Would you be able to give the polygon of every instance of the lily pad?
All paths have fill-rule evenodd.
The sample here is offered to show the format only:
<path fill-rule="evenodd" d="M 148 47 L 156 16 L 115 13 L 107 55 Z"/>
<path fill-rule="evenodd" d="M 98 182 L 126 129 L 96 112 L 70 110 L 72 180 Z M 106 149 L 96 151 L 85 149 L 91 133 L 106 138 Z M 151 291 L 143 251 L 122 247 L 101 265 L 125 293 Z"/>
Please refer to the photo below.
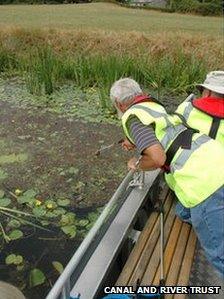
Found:
<path fill-rule="evenodd" d="M 61 228 L 63 232 L 67 235 L 69 235 L 70 238 L 74 238 L 76 235 L 76 226 L 74 225 L 69 225 L 67 226 L 62 226 Z"/>
<path fill-rule="evenodd" d="M 32 210 L 34 215 L 37 217 L 41 217 L 45 216 L 47 212 L 45 207 L 39 206 L 41 207 L 36 207 L 32 209 L 34 210 Z"/>
<path fill-rule="evenodd" d="M 70 167 L 68 170 L 68 173 L 74 175 L 78 174 L 79 170 L 79 169 L 74 167 Z"/>
<path fill-rule="evenodd" d="M 5 193 L 4 190 L 0 190 L 0 198 L 3 198 Z"/>
<path fill-rule="evenodd" d="M 91 223 L 92 223 L 96 222 L 97 218 L 98 220 L 99 214 L 96 212 L 92 212 L 88 214 L 88 218 Z"/>
<path fill-rule="evenodd" d="M 0 206 L 2 207 L 6 207 L 10 205 L 11 201 L 9 198 L 0 198 Z"/>
<path fill-rule="evenodd" d="M 66 214 L 61 216 L 60 225 L 63 226 L 70 225 L 75 223 L 75 216 L 77 216 L 73 213 L 68 213 Z"/>
<path fill-rule="evenodd" d="M 42 223 L 41 224 L 44 226 L 47 226 L 51 223 L 48 221 L 44 220 L 40 222 Z"/>
<path fill-rule="evenodd" d="M 7 256 L 5 260 L 5 262 L 7 265 L 14 264 L 15 258 L 16 260 L 16 255 L 15 254 L 11 254 Z"/>
<path fill-rule="evenodd" d="M 20 204 L 27 203 L 34 203 L 35 201 L 35 197 L 37 194 L 37 192 L 35 190 L 31 189 L 29 189 L 20 196 L 17 199 L 17 200 Z"/>
<path fill-rule="evenodd" d="M 59 199 L 58 198 L 57 203 L 59 206 L 64 206 L 62 207 L 67 206 L 70 204 L 70 200 L 68 199 Z"/>
<path fill-rule="evenodd" d="M 8 155 L 4 155 L 0 156 L 0 162 L 1 166 L 3 164 L 15 163 L 17 162 L 17 163 L 26 161 L 28 157 L 27 154 L 16 154 L 15 153 Z"/>
<path fill-rule="evenodd" d="M 59 262 L 57 261 L 53 261 L 52 264 L 55 269 L 56 269 L 59 274 L 61 274 L 62 273 L 64 269 L 63 265 Z"/>
<path fill-rule="evenodd" d="M 20 230 L 14 230 L 10 232 L 9 235 L 8 235 L 11 240 L 16 240 L 21 238 L 22 236 L 23 238 L 23 232 Z"/>
<path fill-rule="evenodd" d="M 8 175 L 1 167 L 0 170 L 0 180 L 3 180 L 7 178 L 8 176 Z"/>
<path fill-rule="evenodd" d="M 17 219 L 13 219 L 9 221 L 7 225 L 8 227 L 13 228 L 19 228 L 21 225 L 20 221 L 16 220 Z"/>
<path fill-rule="evenodd" d="M 29 278 L 29 283 L 30 287 L 34 287 L 42 284 L 45 282 L 46 278 L 45 274 L 39 269 L 38 268 L 34 268 L 30 273 Z"/>
<path fill-rule="evenodd" d="M 50 210 L 57 208 L 57 204 L 52 200 L 46 200 L 45 203 L 46 208 Z"/>
<path fill-rule="evenodd" d="M 17 265 L 21 265 L 23 262 L 23 257 L 20 255 L 11 254 L 7 256 L 5 260 L 5 263 L 8 265 L 13 265 L 11 264 Z"/>
<path fill-rule="evenodd" d="M 89 220 L 87 219 L 83 219 L 79 221 L 78 221 L 77 225 L 81 227 L 84 227 L 89 224 Z"/>

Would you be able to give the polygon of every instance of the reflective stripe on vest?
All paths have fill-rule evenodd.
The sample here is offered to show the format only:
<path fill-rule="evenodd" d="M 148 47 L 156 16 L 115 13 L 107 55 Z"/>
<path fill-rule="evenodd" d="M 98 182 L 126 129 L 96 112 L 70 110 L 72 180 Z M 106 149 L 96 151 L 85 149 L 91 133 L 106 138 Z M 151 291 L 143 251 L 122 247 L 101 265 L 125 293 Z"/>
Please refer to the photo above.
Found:
<path fill-rule="evenodd" d="M 224 174 L 223 170 L 224 160 L 224 147 L 219 143 L 213 140 L 207 136 L 200 133 L 195 133 L 193 136 L 192 146 L 190 150 L 180 148 L 173 157 L 169 174 L 165 174 L 165 178 L 169 186 L 176 194 L 178 198 L 185 207 L 193 207 L 202 202 L 223 185 L 224 181 Z M 137 116 L 144 125 L 148 125 L 155 124 L 155 134 L 164 147 L 166 152 L 169 146 L 180 132 L 186 129 L 181 123 L 180 117 L 167 115 L 164 111 L 151 103 L 143 103 L 132 106 L 125 112 L 122 118 L 122 124 L 126 135 L 131 137 L 126 126 L 129 116 L 133 115 Z"/>
<path fill-rule="evenodd" d="M 192 141 L 191 150 L 183 150 L 180 154 L 176 160 L 176 163 L 175 170 L 171 164 L 171 172 L 176 170 L 180 170 L 184 165 L 186 162 L 190 157 L 193 151 L 197 150 L 203 144 L 209 141 L 211 139 L 207 136 L 205 135 L 197 134 L 200 135 L 193 143 Z"/>

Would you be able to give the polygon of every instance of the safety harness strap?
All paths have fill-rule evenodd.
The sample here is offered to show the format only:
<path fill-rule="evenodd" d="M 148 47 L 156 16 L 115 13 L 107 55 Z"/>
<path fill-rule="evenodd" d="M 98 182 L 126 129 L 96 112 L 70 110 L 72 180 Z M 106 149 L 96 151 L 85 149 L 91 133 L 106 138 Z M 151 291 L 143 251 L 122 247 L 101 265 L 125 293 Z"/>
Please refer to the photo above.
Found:
<path fill-rule="evenodd" d="M 172 143 L 166 153 L 166 161 L 164 166 L 163 169 L 166 173 L 169 173 L 170 171 L 170 165 L 173 158 L 180 147 L 183 149 L 191 149 L 192 137 L 195 132 L 193 129 L 186 129 L 180 133 Z"/>
<path fill-rule="evenodd" d="M 186 120 L 182 115 L 178 113 L 173 113 L 176 115 L 180 118 L 183 124 L 186 128 L 186 130 L 182 131 L 174 140 L 166 153 L 166 161 L 163 167 L 161 168 L 167 173 L 171 172 L 170 171 L 170 165 L 173 158 L 180 147 L 183 149 L 191 149 L 192 139 L 194 133 L 198 133 L 200 131 L 198 130 L 193 128 L 188 125 Z"/>
<path fill-rule="evenodd" d="M 221 119 L 216 117 L 213 117 L 213 119 L 209 133 L 209 137 L 213 138 L 214 139 L 215 139 L 220 125 Z"/>

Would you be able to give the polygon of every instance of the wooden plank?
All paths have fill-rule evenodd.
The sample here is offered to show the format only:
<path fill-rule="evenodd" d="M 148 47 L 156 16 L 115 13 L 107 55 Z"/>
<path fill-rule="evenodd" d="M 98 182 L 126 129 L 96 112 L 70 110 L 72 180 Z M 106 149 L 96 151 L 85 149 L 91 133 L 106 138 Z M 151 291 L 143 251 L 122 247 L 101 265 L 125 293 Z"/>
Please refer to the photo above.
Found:
<path fill-rule="evenodd" d="M 182 262 L 186 247 L 190 232 L 191 226 L 188 224 L 184 223 L 182 226 L 181 230 L 177 244 L 172 260 L 172 261 L 166 280 L 166 285 L 173 286 L 177 285 L 178 278 L 181 267 Z M 173 295 L 166 295 L 166 299 L 171 299 L 175 296 Z"/>
<path fill-rule="evenodd" d="M 140 236 L 138 241 L 134 247 L 122 271 L 116 283 L 116 285 L 124 286 L 128 284 L 131 275 L 136 267 L 137 264 L 139 259 L 150 236 L 157 221 L 159 216 L 157 212 L 153 212 L 149 217 L 149 218 Z M 168 200 L 168 195 L 169 190 L 166 188 L 164 188 L 161 198 L 165 198 L 165 200 Z"/>
<path fill-rule="evenodd" d="M 190 236 L 189 237 L 188 242 L 182 264 L 177 285 L 181 286 L 185 286 L 188 285 L 191 268 L 193 262 L 197 239 L 196 235 L 194 232 L 193 228 L 191 228 Z M 187 295 L 183 294 L 179 294 L 174 296 L 174 299 L 185 299 Z"/>
<path fill-rule="evenodd" d="M 148 220 L 144 229 L 140 235 L 136 245 L 134 247 L 120 275 L 116 283 L 116 285 L 120 286 L 124 286 L 127 285 L 130 278 L 131 273 L 133 272 L 135 267 L 142 252 L 154 226 L 158 218 L 158 213 L 154 212 L 150 215 L 150 216 Z"/>
<path fill-rule="evenodd" d="M 182 225 L 183 224 L 181 220 L 177 217 L 176 216 L 174 223 L 170 236 L 165 248 L 164 255 L 164 273 L 165 277 L 166 277 L 170 267 L 175 250 L 179 235 Z M 156 274 L 152 283 L 154 285 L 159 285 L 160 277 L 160 267 L 158 267 L 156 273 Z"/>
<path fill-rule="evenodd" d="M 157 269 L 159 267 L 160 261 L 160 238 L 159 238 L 153 253 L 147 267 L 142 279 L 141 284 L 142 285 L 151 285 Z M 169 214 L 165 223 L 164 224 L 164 245 L 166 245 L 168 241 L 174 223 L 175 215 L 174 206 L 175 208 L 175 203 L 173 203 L 170 210 Z M 160 222 L 159 224 L 159 230 L 160 228 Z"/>
<path fill-rule="evenodd" d="M 128 285 L 135 285 L 137 281 L 138 280 L 142 281 L 141 280 L 146 268 L 149 261 L 156 245 L 158 241 L 160 231 L 159 227 L 160 221 L 159 217 L 158 217 L 153 229 L 140 257 L 132 274 L 128 283 Z M 164 213 L 165 215 L 164 220 L 166 220 L 172 204 L 172 200 L 169 193 L 167 200 L 164 205 Z"/>

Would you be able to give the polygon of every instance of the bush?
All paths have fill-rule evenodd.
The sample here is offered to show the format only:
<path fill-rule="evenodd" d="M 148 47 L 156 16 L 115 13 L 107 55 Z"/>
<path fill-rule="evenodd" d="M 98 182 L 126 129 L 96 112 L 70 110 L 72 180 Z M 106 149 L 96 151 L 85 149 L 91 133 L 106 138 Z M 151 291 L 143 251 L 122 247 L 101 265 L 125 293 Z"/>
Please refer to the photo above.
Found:
<path fill-rule="evenodd" d="M 196 13 L 204 15 L 221 15 L 222 13 L 222 0 L 206 0 L 202 1 L 196 0 L 170 0 L 167 2 L 167 6 L 171 9 L 178 12 L 189 13 Z"/>
<path fill-rule="evenodd" d="M 196 8 L 198 4 L 198 1 L 196 0 L 172 0 L 170 1 L 169 2 L 170 8 L 176 11 L 181 12 L 190 12 L 195 11 Z"/>
<path fill-rule="evenodd" d="M 222 13 L 222 9 L 221 2 L 220 0 L 220 4 L 214 3 L 216 2 L 208 3 L 199 3 L 196 8 L 196 11 L 194 12 L 204 15 L 221 15 Z"/>

